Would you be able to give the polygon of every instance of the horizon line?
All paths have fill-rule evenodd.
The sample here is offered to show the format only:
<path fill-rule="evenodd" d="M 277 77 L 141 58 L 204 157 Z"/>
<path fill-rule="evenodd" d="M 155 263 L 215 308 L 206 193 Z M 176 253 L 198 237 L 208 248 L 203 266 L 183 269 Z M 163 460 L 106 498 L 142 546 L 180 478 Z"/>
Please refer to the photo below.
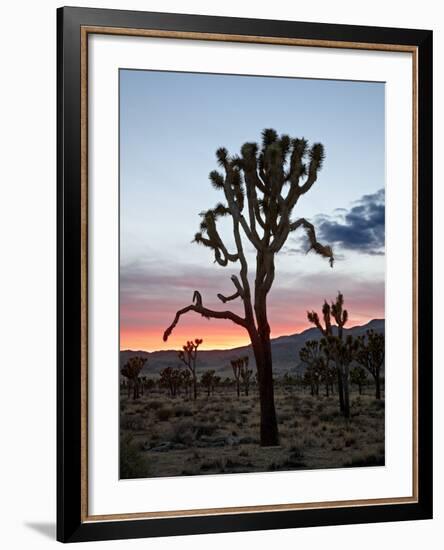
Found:
<path fill-rule="evenodd" d="M 174 348 L 157 350 L 135 349 L 125 348 L 123 349 L 119 349 L 119 353 L 126 352 L 141 352 L 146 353 L 167 352 L 172 351 L 177 352 L 178 350 Z M 249 344 L 228 348 L 220 348 L 202 349 L 202 347 L 200 351 L 212 352 L 213 351 L 228 351 L 235 350 L 241 348 L 250 347 L 252 343 L 247 343 Z M 274 337 L 270 339 L 272 341 L 281 338 L 300 335 L 310 330 L 318 328 L 314 326 L 310 326 L 300 332 L 289 334 L 282 334 Z M 376 317 L 363 324 L 354 325 L 350 327 L 344 327 L 346 331 L 356 328 L 365 326 L 375 321 L 385 321 L 385 317 L 380 318 Z M 331 326 L 337 326 L 335 323 Z"/>

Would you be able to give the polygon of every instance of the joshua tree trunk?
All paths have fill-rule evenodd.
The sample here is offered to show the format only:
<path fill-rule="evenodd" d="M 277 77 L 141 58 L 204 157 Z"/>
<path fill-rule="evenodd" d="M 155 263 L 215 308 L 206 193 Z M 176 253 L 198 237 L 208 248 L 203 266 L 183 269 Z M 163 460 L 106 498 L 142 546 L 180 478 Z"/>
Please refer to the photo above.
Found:
<path fill-rule="evenodd" d="M 195 371 L 193 371 L 193 399 L 196 400 L 197 398 L 197 377 Z"/>
<path fill-rule="evenodd" d="M 139 384 L 137 379 L 135 379 L 133 383 L 133 400 L 135 400 L 139 398 Z"/>
<path fill-rule="evenodd" d="M 384 363 L 385 355 L 385 338 L 383 334 L 376 333 L 372 330 L 366 330 L 366 337 L 361 337 L 359 341 L 359 348 L 356 359 L 372 376 L 375 382 L 375 398 L 379 400 L 381 397 L 381 386 L 380 373 Z"/>
<path fill-rule="evenodd" d="M 339 365 L 337 365 L 336 370 L 337 370 L 338 382 L 338 390 L 339 402 L 340 412 L 343 413 L 345 408 L 344 403 L 344 395 L 342 378 L 342 374 Z"/>
<path fill-rule="evenodd" d="M 349 367 L 347 364 L 345 367 L 344 365 L 343 378 L 343 404 L 344 408 L 343 410 L 343 414 L 346 419 L 350 418 L 350 410 L 349 387 Z"/>
<path fill-rule="evenodd" d="M 255 291 L 255 302 L 254 307 L 257 324 L 257 329 L 259 345 L 253 345 L 257 368 L 260 398 L 261 422 L 261 446 L 267 446 L 279 445 L 278 425 L 275 410 L 271 344 L 270 339 L 270 327 L 267 316 L 267 295 L 274 279 L 274 257 L 266 254 L 258 253 L 257 258 L 256 278 Z"/>
<path fill-rule="evenodd" d="M 272 373 L 272 365 L 270 359 L 267 362 L 267 355 L 271 359 L 271 348 L 269 338 L 268 340 L 268 352 L 264 348 L 264 341 L 253 347 L 257 367 L 259 392 L 260 398 L 260 437 L 262 446 L 274 446 L 279 445 L 278 427 L 277 422 L 274 400 L 274 391 Z"/>
<path fill-rule="evenodd" d="M 376 385 L 375 392 L 375 398 L 378 400 L 382 399 L 381 398 L 380 379 L 379 374 L 378 372 L 375 377 L 375 387 Z"/>

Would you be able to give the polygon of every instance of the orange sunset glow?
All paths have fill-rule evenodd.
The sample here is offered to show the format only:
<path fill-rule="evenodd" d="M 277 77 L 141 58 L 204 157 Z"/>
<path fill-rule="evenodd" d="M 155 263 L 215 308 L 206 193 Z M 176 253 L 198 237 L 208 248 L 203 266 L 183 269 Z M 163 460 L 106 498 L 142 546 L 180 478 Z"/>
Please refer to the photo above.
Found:
<path fill-rule="evenodd" d="M 203 339 L 202 350 L 227 349 L 246 346 L 250 344 L 248 333 L 230 322 L 210 322 L 196 318 L 196 321 L 178 326 L 166 343 L 162 339 L 164 327 L 150 328 L 137 327 L 131 328 L 122 327 L 120 331 L 120 350 L 130 350 L 153 351 L 177 349 L 181 349 L 183 344 L 188 340 L 198 337 Z M 308 322 L 295 323 L 290 325 L 277 322 L 272 327 L 272 338 L 301 332 L 312 327 Z M 367 324 L 371 319 L 384 317 L 384 310 L 373 311 L 374 315 L 351 315 L 347 327 Z"/>
<path fill-rule="evenodd" d="M 180 326 L 166 342 L 162 341 L 162 330 L 149 332 L 142 329 L 125 330 L 121 330 L 120 337 L 120 350 L 128 349 L 137 350 L 151 351 L 175 349 L 181 349 L 184 343 L 188 340 L 198 337 L 203 339 L 203 343 L 199 348 L 204 350 L 217 349 L 229 349 L 250 344 L 247 332 L 228 327 L 224 330 L 220 329 L 212 330 L 210 326 L 206 330 L 198 328 L 194 331 Z"/>

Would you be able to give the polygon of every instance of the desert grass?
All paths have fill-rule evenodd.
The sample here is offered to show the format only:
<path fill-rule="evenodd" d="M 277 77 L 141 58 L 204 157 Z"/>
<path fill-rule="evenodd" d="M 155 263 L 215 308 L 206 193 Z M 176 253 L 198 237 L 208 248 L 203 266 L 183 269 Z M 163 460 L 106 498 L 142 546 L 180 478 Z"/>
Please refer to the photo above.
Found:
<path fill-rule="evenodd" d="M 135 478 L 309 469 L 378 466 L 384 465 L 384 400 L 374 400 L 370 387 L 366 395 L 351 394 L 351 417 L 348 421 L 339 414 L 337 396 L 311 396 L 298 388 L 277 385 L 275 395 L 280 437 L 280 446 L 265 448 L 259 446 L 259 402 L 257 392 L 254 388 L 250 395 L 237 398 L 234 388 L 219 388 L 209 399 L 202 390 L 196 402 L 182 395 L 172 398 L 157 388 L 135 401 L 128 399 L 125 391 L 121 391 L 120 440 L 121 478 Z"/>

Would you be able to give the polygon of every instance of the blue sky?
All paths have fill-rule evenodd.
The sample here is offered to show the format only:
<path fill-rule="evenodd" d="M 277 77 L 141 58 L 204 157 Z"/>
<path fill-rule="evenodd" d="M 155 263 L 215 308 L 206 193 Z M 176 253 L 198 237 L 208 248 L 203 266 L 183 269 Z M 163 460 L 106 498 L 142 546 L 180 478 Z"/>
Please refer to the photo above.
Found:
<path fill-rule="evenodd" d="M 120 70 L 121 293 L 123 330 L 141 334 L 165 323 L 158 303 L 164 296 L 168 320 L 178 308 L 188 304 L 198 275 L 205 273 L 205 281 L 213 280 L 205 292 L 209 306 L 217 292 L 229 290 L 230 271 L 215 265 L 209 251 L 190 243 L 199 225 L 198 213 L 215 205 L 223 197 L 209 185 L 208 173 L 217 167 L 214 154 L 218 147 L 225 146 L 234 155 L 245 141 L 260 141 L 260 132 L 268 126 L 293 137 L 305 137 L 311 143 L 320 141 L 325 145 L 326 159 L 317 183 L 298 203 L 294 216 L 303 216 L 317 222 L 323 237 L 333 239 L 338 259 L 333 274 L 329 274 L 323 259 L 302 253 L 303 240 L 296 234 L 279 257 L 279 274 L 273 292 L 278 296 L 298 287 L 297 297 L 303 291 L 297 281 L 319 277 L 328 279 L 326 283 L 320 282 L 319 296 L 306 292 L 315 307 L 324 294 L 340 284 L 347 298 L 346 287 L 350 287 L 349 297 L 358 303 L 361 284 L 373 284 L 382 317 L 383 310 L 384 259 L 383 255 L 385 154 L 384 84 L 377 83 L 126 70 Z M 279 318 L 279 299 L 270 306 L 276 317 L 275 327 L 288 326 L 288 320 Z M 193 288 L 182 288 L 178 281 L 188 281 Z M 307 322 L 303 318 L 294 322 L 299 328 Z M 365 318 L 367 312 L 361 310 L 356 318 Z M 231 232 L 221 229 L 229 241 Z M 368 311 L 368 318 L 375 316 L 376 311 Z"/>

